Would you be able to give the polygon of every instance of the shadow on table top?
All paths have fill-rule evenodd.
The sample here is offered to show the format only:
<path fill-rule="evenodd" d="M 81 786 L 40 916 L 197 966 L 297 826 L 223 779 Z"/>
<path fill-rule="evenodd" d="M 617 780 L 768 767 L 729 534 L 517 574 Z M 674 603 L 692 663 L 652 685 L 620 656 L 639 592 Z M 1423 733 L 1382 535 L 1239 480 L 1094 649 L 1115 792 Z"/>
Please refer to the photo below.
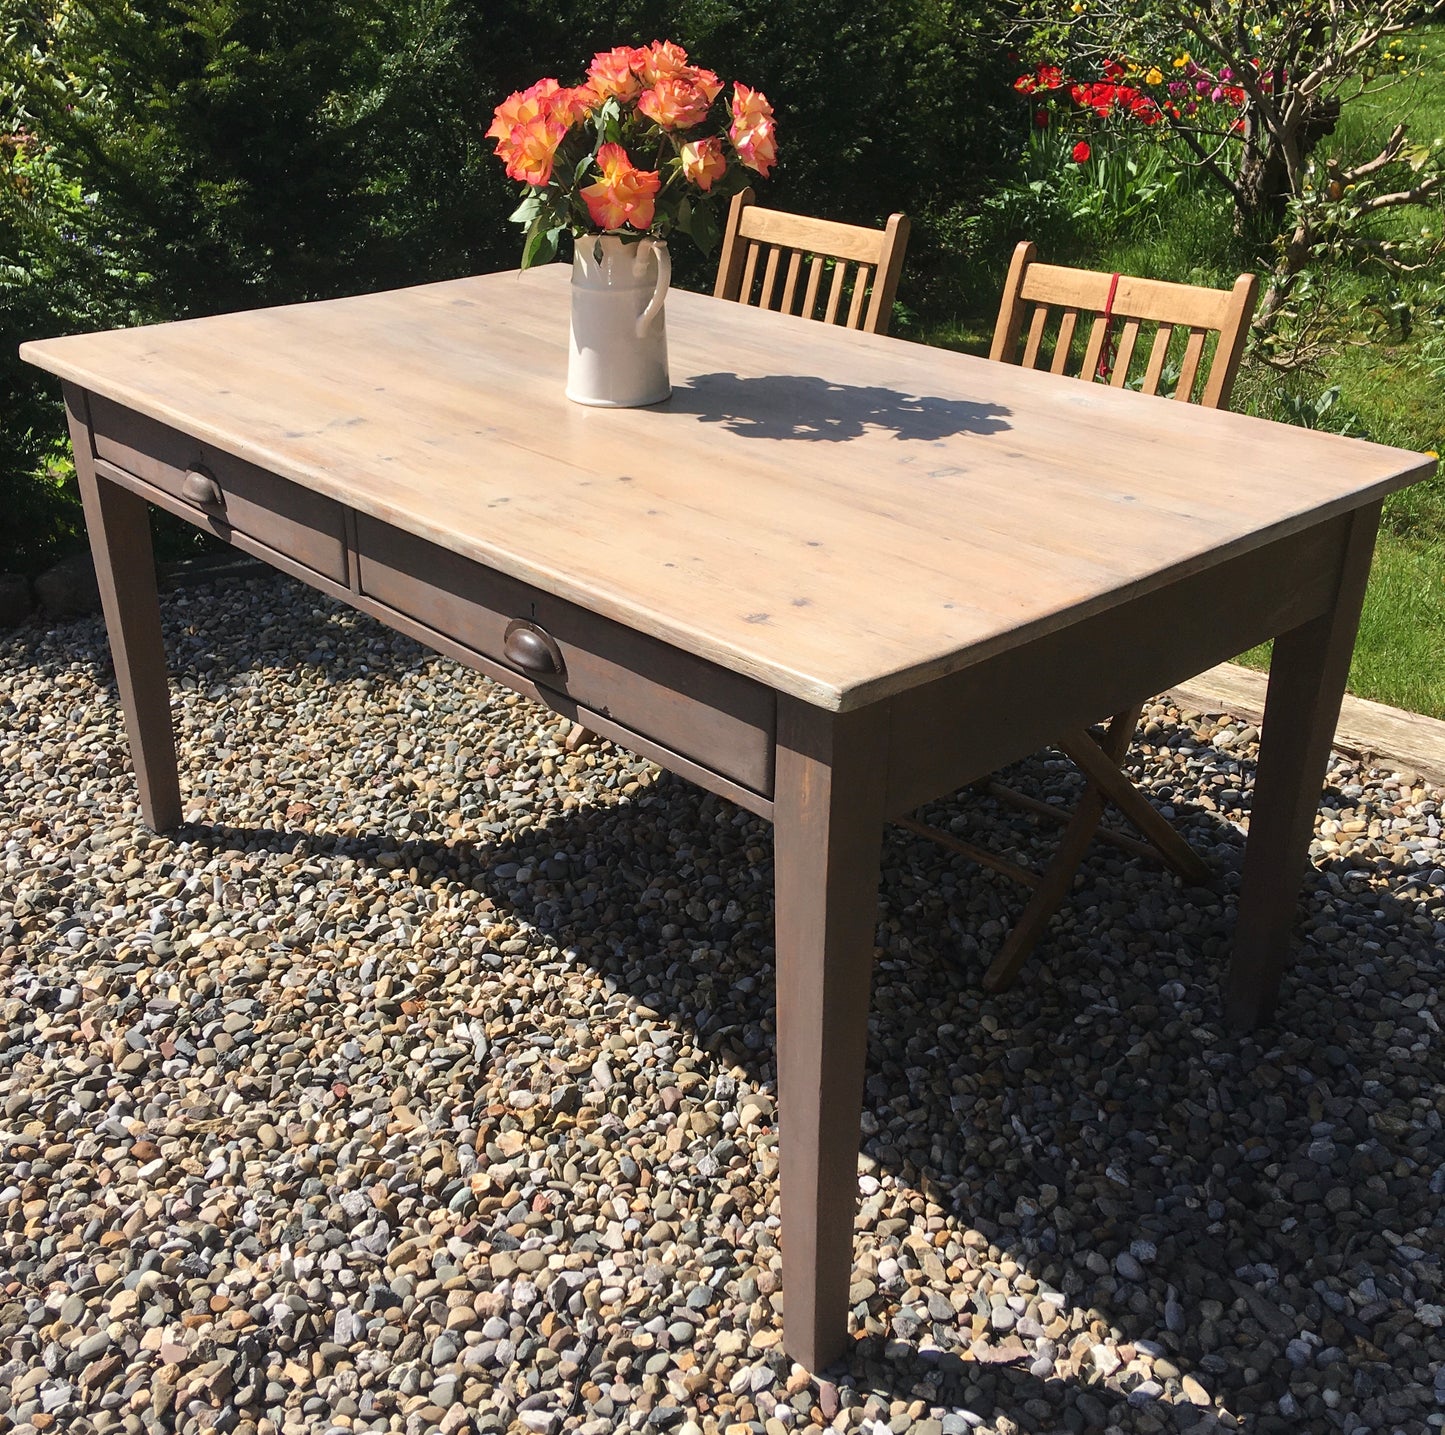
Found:
<path fill-rule="evenodd" d="M 746 378 L 727 372 L 697 375 L 675 386 L 665 406 L 671 412 L 694 414 L 704 422 L 718 423 L 738 435 L 757 438 L 840 442 L 858 438 L 871 429 L 892 434 L 896 439 L 933 442 L 961 433 L 995 434 L 1008 430 L 1007 409 L 995 404 L 913 395 L 885 387 L 841 384 L 810 376 L 765 376 Z"/>

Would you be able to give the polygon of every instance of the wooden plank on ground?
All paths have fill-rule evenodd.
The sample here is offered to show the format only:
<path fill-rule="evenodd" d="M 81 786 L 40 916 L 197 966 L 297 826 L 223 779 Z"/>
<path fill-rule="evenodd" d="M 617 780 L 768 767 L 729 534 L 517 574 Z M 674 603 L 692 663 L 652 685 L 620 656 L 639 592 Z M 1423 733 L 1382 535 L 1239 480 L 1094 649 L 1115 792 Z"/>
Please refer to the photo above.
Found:
<path fill-rule="evenodd" d="M 1445 786 L 1445 722 L 1346 694 L 1334 742 L 1334 749 L 1352 756 L 1372 758 L 1407 775 L 1418 775 L 1433 784 Z M 1182 708 L 1209 713 L 1224 712 L 1257 722 L 1263 715 L 1267 676 L 1234 663 L 1223 663 L 1170 690 L 1173 697 Z"/>

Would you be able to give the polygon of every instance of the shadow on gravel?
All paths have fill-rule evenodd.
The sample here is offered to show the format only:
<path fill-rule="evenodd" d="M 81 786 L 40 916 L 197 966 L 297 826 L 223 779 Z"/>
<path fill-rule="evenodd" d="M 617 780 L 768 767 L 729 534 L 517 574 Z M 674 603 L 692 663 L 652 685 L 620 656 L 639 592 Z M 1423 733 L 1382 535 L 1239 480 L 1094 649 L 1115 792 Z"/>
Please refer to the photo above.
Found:
<path fill-rule="evenodd" d="M 1215 891 L 1189 891 L 1137 861 L 1096 847 L 1064 914 L 1014 992 L 989 998 L 974 986 L 987 956 L 961 971 L 943 958 L 968 923 L 997 924 L 1021 899 L 894 828 L 886 842 L 864 1121 L 864 1154 L 919 1197 L 908 1227 L 916 1233 L 927 1201 L 981 1234 L 1028 1274 L 1090 1312 L 1093 1344 L 1108 1336 L 1170 1363 L 1241 1413 L 1331 1387 L 1329 1367 L 1439 1285 L 1439 1259 L 1401 1240 L 1414 1223 L 1388 1193 L 1413 1180 L 1412 1210 L 1428 1207 L 1431 1168 L 1445 1158 L 1445 1139 L 1425 1153 L 1400 1121 L 1399 1106 L 1428 1082 L 1327 990 L 1338 934 L 1388 938 L 1379 889 L 1351 864 L 1314 871 L 1302 914 L 1310 935 L 1283 993 L 1280 1027 L 1239 1037 L 1221 1029 L 1218 1004 L 1241 837 L 1231 825 L 1195 810 L 1191 835 L 1214 849 L 1220 876 Z M 774 1086 L 770 913 L 688 912 L 689 902 L 747 888 L 747 848 L 771 845 L 767 824 L 666 775 L 638 801 L 559 814 L 520 838 L 481 845 L 192 827 L 184 834 L 209 846 L 285 849 L 436 868 L 429 879 L 464 885 L 534 927 L 767 1087 Z M 1032 1374 L 1024 1350 L 1009 1360 L 1007 1321 L 981 1296 L 974 1307 L 988 1328 L 977 1340 L 953 1321 L 879 1322 L 863 1300 L 853 1314 L 864 1333 L 837 1377 L 859 1391 L 1007 1414 L 1023 1428 L 1094 1428 L 1149 1419 L 1100 1384 L 1065 1404 L 1069 1382 Z M 580 876 L 605 874 L 594 922 L 558 922 L 554 894 Z M 1350 1362 L 1347 1390 L 1360 1403 L 1388 1388 L 1389 1365 L 1383 1353 Z M 1178 1429 L 1213 1429 L 1216 1417 L 1190 1406 L 1153 1406 Z M 1418 914 L 1408 897 L 1392 897 L 1388 925 L 1398 933 Z M 1426 947 L 1395 941 L 1403 960 L 1428 960 Z M 1367 1292 L 1325 1301 L 1318 1286 Z M 1388 988 L 1388 961 L 1372 974 Z"/>
<path fill-rule="evenodd" d="M 1003 1263 L 1088 1312 L 1092 1325 L 1070 1331 L 1059 1352 L 1112 1337 L 1174 1367 L 1242 1416 L 1265 1410 L 1252 1430 L 1327 1428 L 1335 1408 L 1382 1409 L 1427 1338 L 1413 1314 L 1445 1293 L 1445 1140 L 1438 1060 L 1428 1022 L 1399 994 L 1441 976 L 1431 908 L 1416 875 L 1349 858 L 1311 871 L 1302 912 L 1305 940 L 1272 1029 L 1241 1037 L 1222 1030 L 1218 1008 L 1241 835 L 1179 789 L 1191 836 L 1217 856 L 1217 888 L 1183 894 L 1171 878 L 1096 846 L 1059 920 L 1014 991 L 990 998 L 974 985 L 1020 895 L 896 830 L 886 839 L 862 1143 L 868 1162 L 896 1177 L 904 1201 L 870 1215 L 880 1240 L 927 1236 L 929 1202 L 980 1235 Z M 755 886 L 749 849 L 770 849 L 767 824 L 667 776 L 636 800 L 557 814 L 520 836 L 479 844 L 382 834 L 342 840 L 316 832 L 189 826 L 176 836 L 211 847 L 343 855 L 383 866 L 430 864 L 429 880 L 468 890 L 538 929 L 633 997 L 695 1034 L 700 1047 L 774 1085 L 770 909 L 732 911 L 726 895 Z M 1210 1412 L 1156 1401 L 1139 1410 L 1102 1385 L 1063 1380 L 994 1358 L 1008 1347 L 1009 1321 L 976 1285 L 973 1311 L 987 1331 L 975 1341 L 967 1320 L 879 1319 L 898 1287 L 859 1300 L 846 1380 L 859 1392 L 953 1404 L 1030 1429 L 1212 1428 Z M 315 666 L 335 677 L 365 674 L 371 654 L 346 639 L 355 622 L 320 599 L 306 631 L 266 621 L 265 589 L 258 587 L 256 634 L 245 655 L 210 652 L 202 609 L 167 608 L 172 667 L 201 692 L 237 681 L 252 661 Z M 585 876 L 599 884 L 591 921 L 558 920 L 567 886 Z M 392 681 L 430 661 L 420 649 L 385 675 Z M 1344 808 L 1359 800 L 1334 787 L 1325 803 Z"/>

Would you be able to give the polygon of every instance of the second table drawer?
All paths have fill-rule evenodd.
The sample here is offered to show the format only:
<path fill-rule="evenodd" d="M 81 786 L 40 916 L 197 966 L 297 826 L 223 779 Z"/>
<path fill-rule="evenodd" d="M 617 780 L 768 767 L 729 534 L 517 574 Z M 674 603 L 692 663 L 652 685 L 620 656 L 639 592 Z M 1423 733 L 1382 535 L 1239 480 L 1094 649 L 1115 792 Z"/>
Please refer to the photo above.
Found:
<path fill-rule="evenodd" d="M 761 795 L 771 796 L 776 701 L 773 692 L 765 686 L 522 583 L 432 543 L 359 513 L 356 520 L 358 578 L 362 593 L 533 681 L 541 690 L 556 692 Z M 544 667 L 553 651 L 559 671 L 543 671 L 525 660 L 534 655 Z"/>

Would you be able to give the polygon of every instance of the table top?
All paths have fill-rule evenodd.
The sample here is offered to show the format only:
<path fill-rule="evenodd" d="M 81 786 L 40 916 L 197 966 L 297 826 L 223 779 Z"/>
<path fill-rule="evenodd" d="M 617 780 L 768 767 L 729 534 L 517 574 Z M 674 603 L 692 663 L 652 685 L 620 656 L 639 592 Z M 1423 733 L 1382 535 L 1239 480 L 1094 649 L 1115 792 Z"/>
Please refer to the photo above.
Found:
<path fill-rule="evenodd" d="M 1150 397 L 674 291 L 666 301 L 673 397 L 649 409 L 588 409 L 565 399 L 569 267 L 555 265 L 397 291 L 24 344 L 25 360 L 315 490 L 825 709 L 846 710 L 912 687 L 1362 504 L 1434 472 L 1434 462 L 1417 454 Z"/>

